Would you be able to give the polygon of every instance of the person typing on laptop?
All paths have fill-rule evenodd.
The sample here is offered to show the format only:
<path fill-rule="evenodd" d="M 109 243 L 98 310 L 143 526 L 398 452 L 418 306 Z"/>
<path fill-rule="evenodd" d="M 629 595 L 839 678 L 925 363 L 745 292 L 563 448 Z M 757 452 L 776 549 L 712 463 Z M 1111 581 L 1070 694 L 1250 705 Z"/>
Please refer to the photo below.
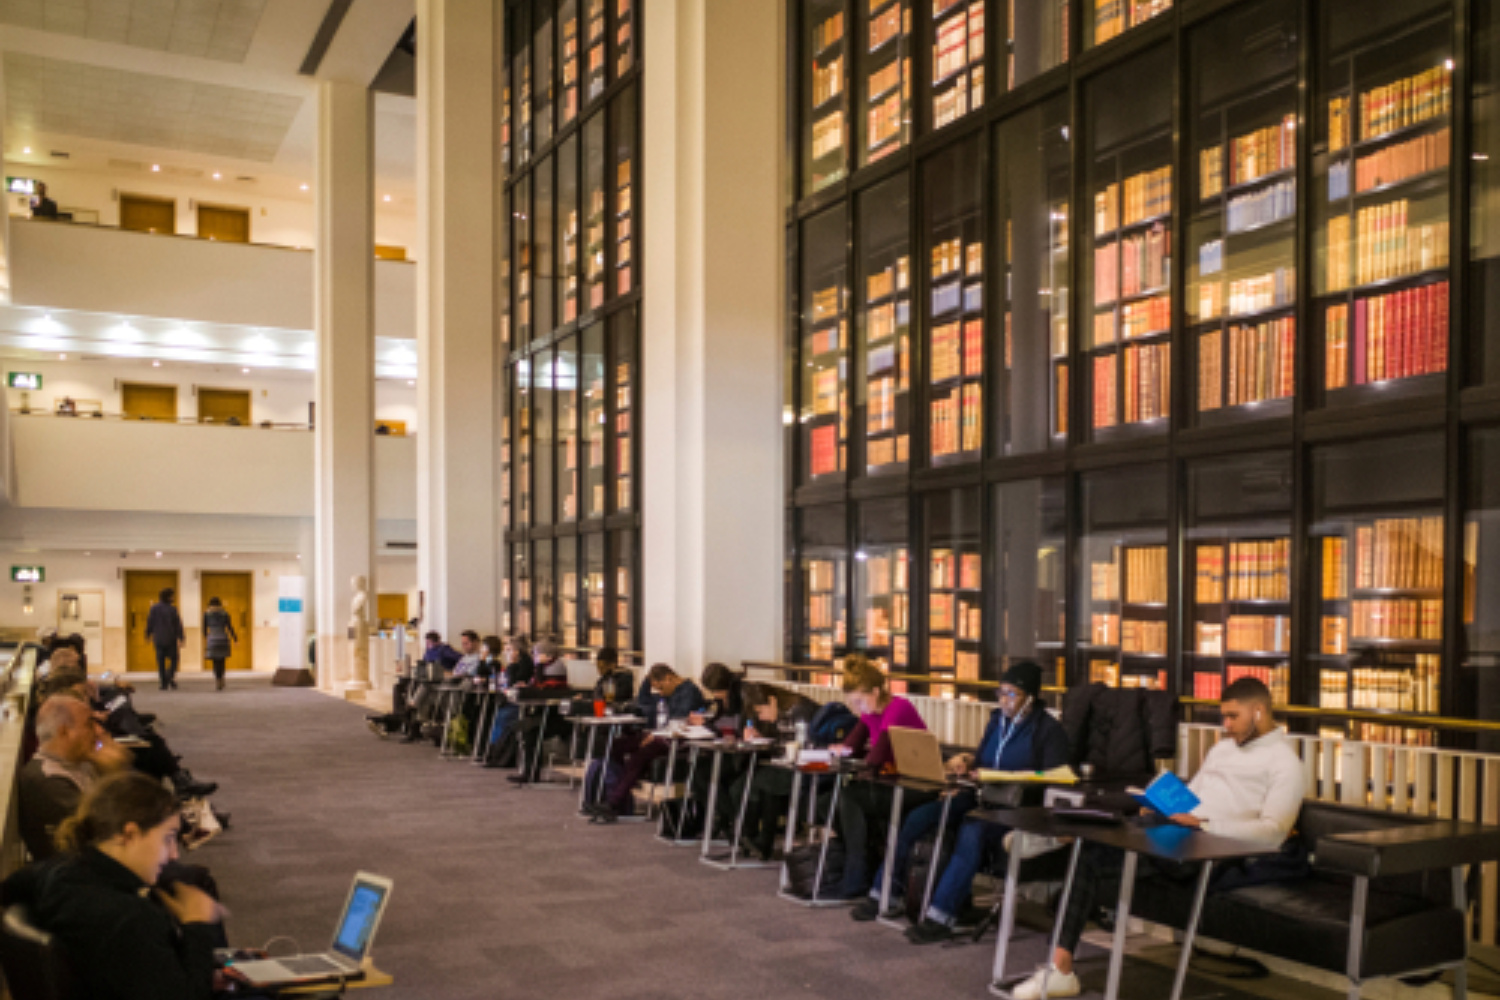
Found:
<path fill-rule="evenodd" d="M 1222 693 L 1221 717 L 1225 737 L 1212 748 L 1188 786 L 1200 802 L 1191 812 L 1166 817 L 1173 824 L 1271 848 L 1282 845 L 1291 834 L 1306 790 L 1302 766 L 1284 731 L 1275 726 L 1270 692 L 1260 680 L 1240 677 Z M 1089 844 L 1082 851 L 1066 911 L 1060 915 L 1061 930 L 1052 963 L 1021 984 L 1011 994 L 1018 1000 L 1037 1000 L 1044 996 L 1056 998 L 1077 996 L 1080 989 L 1072 958 L 1095 902 L 1116 892 L 1124 863 L 1121 851 Z M 1155 873 L 1184 883 L 1197 873 L 1188 867 L 1151 863 Z M 1246 880 L 1238 868 L 1227 866 L 1215 870 L 1208 888 L 1223 887 L 1228 879 Z M 1257 882 L 1288 876 L 1273 867 L 1269 875 L 1251 878 Z"/>

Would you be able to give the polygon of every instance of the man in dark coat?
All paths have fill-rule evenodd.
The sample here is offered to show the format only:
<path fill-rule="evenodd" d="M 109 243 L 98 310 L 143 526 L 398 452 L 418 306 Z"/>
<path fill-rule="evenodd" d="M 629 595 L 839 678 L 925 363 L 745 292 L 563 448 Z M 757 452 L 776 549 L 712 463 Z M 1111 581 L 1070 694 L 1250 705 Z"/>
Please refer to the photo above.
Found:
<path fill-rule="evenodd" d="M 144 633 L 154 646 L 158 667 L 161 690 L 176 689 L 175 675 L 180 667 L 181 648 L 185 641 L 185 631 L 180 614 L 172 603 L 175 591 L 171 588 L 164 588 L 159 595 L 159 601 L 150 608 Z"/>

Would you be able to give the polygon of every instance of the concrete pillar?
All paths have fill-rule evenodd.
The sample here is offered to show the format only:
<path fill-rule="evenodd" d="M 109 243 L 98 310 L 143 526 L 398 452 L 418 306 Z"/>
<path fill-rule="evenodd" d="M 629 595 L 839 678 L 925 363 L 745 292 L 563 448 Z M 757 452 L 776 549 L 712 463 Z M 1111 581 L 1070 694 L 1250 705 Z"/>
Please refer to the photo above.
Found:
<path fill-rule="evenodd" d="M 374 335 L 373 331 L 374 215 L 373 101 L 370 91 L 362 84 L 320 80 L 316 180 L 317 229 L 315 307 L 317 341 L 316 426 L 316 592 L 319 687 L 326 691 L 367 691 L 369 673 L 355 674 L 353 645 L 347 636 L 354 576 L 373 581 L 375 524 L 374 501 Z"/>
<path fill-rule="evenodd" d="M 704 3 L 700 0 L 644 0 L 643 208 L 643 559 L 646 662 L 664 661 L 695 675 L 707 661 L 776 657 L 781 629 L 783 534 L 781 368 L 784 238 L 784 3 Z"/>
<path fill-rule="evenodd" d="M 494 122 L 495 3 L 468 0 L 418 0 L 418 237 L 418 582 L 427 597 L 427 626 L 449 636 L 469 627 L 485 634 L 498 629 L 502 556 L 498 538 L 497 459 L 497 336 L 495 312 L 494 193 L 499 182 Z"/>

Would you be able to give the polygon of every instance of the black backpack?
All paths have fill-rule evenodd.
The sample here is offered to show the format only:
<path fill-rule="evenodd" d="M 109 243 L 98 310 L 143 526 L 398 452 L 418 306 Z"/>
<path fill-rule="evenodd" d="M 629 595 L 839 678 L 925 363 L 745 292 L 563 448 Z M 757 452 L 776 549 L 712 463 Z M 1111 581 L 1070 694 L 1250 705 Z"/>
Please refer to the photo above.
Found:
<path fill-rule="evenodd" d="M 812 899 L 823 845 L 813 843 L 798 847 L 786 855 L 785 862 L 787 873 L 787 892 L 801 899 Z M 845 853 L 843 841 L 837 839 L 829 841 L 817 898 L 821 900 L 834 900 L 838 898 L 844 874 Z"/>
<path fill-rule="evenodd" d="M 853 731 L 859 720 L 842 702 L 830 702 L 819 707 L 808 725 L 808 739 L 815 747 L 827 747 L 842 741 Z"/>

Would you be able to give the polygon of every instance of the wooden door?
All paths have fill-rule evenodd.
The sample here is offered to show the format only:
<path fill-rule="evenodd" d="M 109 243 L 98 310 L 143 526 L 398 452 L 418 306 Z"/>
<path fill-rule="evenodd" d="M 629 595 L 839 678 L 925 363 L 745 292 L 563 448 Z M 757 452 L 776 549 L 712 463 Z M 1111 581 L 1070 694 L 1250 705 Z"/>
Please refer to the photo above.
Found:
<path fill-rule="evenodd" d="M 248 209 L 219 206 L 204 205 L 200 203 L 197 208 L 198 224 L 198 237 L 220 241 L 246 243 L 250 242 L 250 214 Z"/>
<path fill-rule="evenodd" d="M 144 634 L 150 607 L 155 603 L 161 590 L 170 587 L 178 591 L 178 571 L 147 571 L 125 570 L 127 646 L 127 671 L 153 673 L 157 668 L 153 644 Z"/>
<path fill-rule="evenodd" d="M 377 595 L 377 619 L 381 622 L 393 622 L 403 625 L 409 620 L 408 607 L 408 595 L 404 593 L 383 593 Z"/>
<path fill-rule="evenodd" d="M 175 200 L 156 198 L 121 193 L 120 198 L 120 228 L 124 230 L 175 235 Z"/>
<path fill-rule="evenodd" d="M 161 420 L 175 422 L 177 418 L 177 389 L 174 385 L 127 383 L 122 385 L 122 411 L 127 419 Z"/>
<path fill-rule="evenodd" d="M 249 572 L 204 572 L 201 576 L 200 585 L 202 606 L 198 623 L 202 625 L 202 613 L 206 612 L 208 599 L 217 596 L 230 616 L 238 641 L 232 643 L 232 654 L 226 661 L 226 670 L 249 670 L 253 668 L 253 574 Z M 205 633 L 203 640 L 206 650 L 207 638 Z M 210 666 L 205 662 L 205 670 Z"/>
<path fill-rule="evenodd" d="M 234 418 L 243 426 L 249 426 L 251 422 L 251 393 L 247 390 L 212 389 L 199 387 L 197 391 L 199 421 L 223 424 Z"/>

